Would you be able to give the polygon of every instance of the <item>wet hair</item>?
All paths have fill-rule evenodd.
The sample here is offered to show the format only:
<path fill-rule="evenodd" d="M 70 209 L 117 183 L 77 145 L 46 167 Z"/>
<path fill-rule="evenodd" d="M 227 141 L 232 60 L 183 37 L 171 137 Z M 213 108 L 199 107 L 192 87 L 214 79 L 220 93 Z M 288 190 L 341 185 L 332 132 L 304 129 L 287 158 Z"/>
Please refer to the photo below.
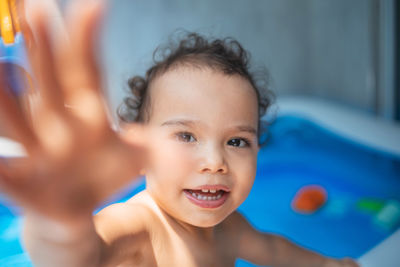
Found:
<path fill-rule="evenodd" d="M 150 113 L 150 96 L 149 89 L 153 81 L 158 77 L 175 68 L 185 66 L 201 68 L 205 67 L 214 70 L 219 71 L 227 75 L 238 75 L 248 81 L 254 89 L 256 93 L 258 102 L 258 144 L 263 146 L 264 142 L 262 136 L 266 133 L 267 127 L 267 123 L 261 120 L 273 102 L 274 96 L 269 89 L 269 77 L 266 68 L 250 73 L 250 53 L 244 49 L 238 41 L 230 37 L 222 39 L 215 39 L 207 38 L 197 33 L 189 32 L 185 32 L 179 37 L 173 36 L 166 45 L 158 47 L 153 54 L 153 64 L 146 72 L 145 76 L 134 76 L 128 80 L 129 94 L 123 101 L 118 108 L 117 113 L 120 120 L 125 123 L 138 122 L 145 122 L 149 119 Z"/>

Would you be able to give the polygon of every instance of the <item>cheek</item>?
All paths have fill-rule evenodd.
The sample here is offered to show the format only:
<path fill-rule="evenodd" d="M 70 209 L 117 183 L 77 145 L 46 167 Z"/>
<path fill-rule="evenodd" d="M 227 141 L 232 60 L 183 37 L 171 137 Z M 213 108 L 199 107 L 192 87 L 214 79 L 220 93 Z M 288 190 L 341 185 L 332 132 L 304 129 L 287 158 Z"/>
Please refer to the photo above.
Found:
<path fill-rule="evenodd" d="M 152 150 L 150 161 L 150 165 L 148 168 L 148 173 L 153 173 L 157 177 L 167 179 L 170 181 L 172 179 L 179 184 L 179 179 L 182 179 L 190 173 L 193 169 L 194 164 L 192 159 L 193 155 L 190 153 L 189 149 L 181 145 L 176 142 L 169 140 L 164 140 L 164 142 L 159 142 L 157 146 Z"/>
<path fill-rule="evenodd" d="M 257 165 L 257 157 L 255 156 L 250 156 L 245 158 L 249 159 L 248 160 L 244 162 L 242 157 L 241 162 L 238 162 L 236 166 L 238 166 L 236 174 L 236 184 L 238 191 L 239 195 L 238 197 L 238 201 L 243 201 L 247 197 L 250 192 L 254 182 L 256 173 Z"/>
<path fill-rule="evenodd" d="M 243 188 L 243 192 L 245 195 L 247 197 L 253 185 L 255 179 L 255 175 L 256 173 L 253 169 L 249 169 L 245 171 L 239 182 L 242 188 Z"/>

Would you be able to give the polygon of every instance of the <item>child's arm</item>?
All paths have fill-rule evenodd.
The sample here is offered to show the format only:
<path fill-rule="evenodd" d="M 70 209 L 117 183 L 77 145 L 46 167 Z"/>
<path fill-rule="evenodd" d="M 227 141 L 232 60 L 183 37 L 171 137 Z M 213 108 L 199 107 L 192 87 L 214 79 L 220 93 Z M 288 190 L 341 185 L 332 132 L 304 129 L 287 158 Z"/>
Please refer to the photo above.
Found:
<path fill-rule="evenodd" d="M 338 260 L 326 257 L 301 247 L 300 247 L 286 239 L 277 235 L 269 234 L 260 232 L 253 228 L 247 221 L 247 220 L 238 213 L 234 215 L 235 224 L 240 228 L 240 234 L 238 242 L 240 244 L 238 249 L 239 257 L 259 265 L 265 266 L 284 267 L 289 267 L 293 266 L 300 267 L 354 267 L 358 266 L 353 260 L 349 259 Z"/>
<path fill-rule="evenodd" d="M 39 7 L 28 11 L 32 13 L 31 26 L 36 29 L 35 43 L 28 52 L 39 93 L 39 99 L 31 118 L 21 111 L 3 83 L 5 73 L 0 70 L 0 122 L 9 137 L 19 142 L 25 147 L 27 156 L 23 158 L 0 160 L 0 190 L 9 196 L 24 208 L 26 216 L 24 239 L 26 246 L 35 266 L 98 266 L 109 260 L 110 252 L 116 247 L 112 244 L 118 236 L 108 230 L 114 227 L 115 221 L 98 220 L 95 224 L 91 215 L 97 205 L 137 176 L 145 161 L 145 145 L 146 135 L 143 127 L 135 126 L 134 134 L 136 138 L 129 143 L 110 128 L 100 88 L 101 76 L 94 52 L 94 33 L 101 16 L 101 6 L 98 1 L 82 1 L 78 0 L 72 12 L 73 16 L 67 25 L 71 43 L 65 43 L 65 39 L 52 42 L 49 31 L 49 15 Z M 127 234 L 122 230 L 119 235 Z M 26 27 L 24 20 L 21 27 Z"/>
<path fill-rule="evenodd" d="M 358 265 L 350 259 L 339 260 L 328 258 L 299 246 L 280 236 L 262 233 L 255 233 L 252 237 L 248 236 L 248 244 L 252 244 L 251 247 L 254 248 L 250 253 L 248 260 L 264 266 L 264 265 L 278 267 L 278 266 L 287 267 L 293 266 L 300 267 L 302 266 L 307 267 L 357 267 Z"/>
<path fill-rule="evenodd" d="M 76 218 L 76 220 L 67 222 L 58 222 L 51 219 L 42 217 L 36 214 L 27 214 L 25 222 L 24 237 L 25 245 L 29 252 L 32 260 L 35 266 L 83 266 L 88 267 L 111 266 L 115 266 L 128 260 L 131 263 L 135 263 L 134 255 L 139 255 L 144 253 L 144 243 L 149 240 L 148 223 L 152 221 L 151 212 L 143 206 L 122 203 L 112 205 L 107 207 L 98 213 L 94 218 L 90 217 L 86 218 Z"/>
<path fill-rule="evenodd" d="M 96 232 L 92 218 L 83 219 L 79 219 L 73 222 L 68 223 L 55 221 L 51 219 L 42 217 L 36 214 L 28 214 L 25 219 L 24 226 L 24 243 L 25 247 L 29 253 L 34 266 L 82 266 L 93 267 L 102 266 L 102 254 L 108 250 L 101 238 Z"/>

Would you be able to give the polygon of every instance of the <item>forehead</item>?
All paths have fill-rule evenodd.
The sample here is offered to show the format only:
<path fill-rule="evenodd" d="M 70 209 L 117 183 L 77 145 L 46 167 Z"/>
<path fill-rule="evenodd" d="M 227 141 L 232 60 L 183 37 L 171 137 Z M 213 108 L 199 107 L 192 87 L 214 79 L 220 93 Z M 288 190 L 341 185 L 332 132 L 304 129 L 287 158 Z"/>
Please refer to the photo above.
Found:
<path fill-rule="evenodd" d="M 212 125 L 237 124 L 241 124 L 245 123 L 251 125 L 256 129 L 258 120 L 258 106 L 257 97 L 254 89 L 248 81 L 239 75 L 227 75 L 219 71 L 216 71 L 209 68 L 195 68 L 181 67 L 167 72 L 156 79 L 152 84 L 150 90 L 151 105 L 150 122 L 161 123 L 165 120 L 173 118 L 193 119 L 208 123 Z"/>

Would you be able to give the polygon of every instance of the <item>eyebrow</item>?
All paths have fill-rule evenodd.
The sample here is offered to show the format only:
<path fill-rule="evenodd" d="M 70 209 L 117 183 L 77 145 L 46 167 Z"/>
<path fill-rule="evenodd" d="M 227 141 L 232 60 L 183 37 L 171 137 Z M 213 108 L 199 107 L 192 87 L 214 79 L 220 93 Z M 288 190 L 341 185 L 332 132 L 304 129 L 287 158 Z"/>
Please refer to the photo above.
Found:
<path fill-rule="evenodd" d="M 235 129 L 242 132 L 247 132 L 252 134 L 257 135 L 257 132 L 255 128 L 251 126 L 238 126 L 233 128 Z"/>
<path fill-rule="evenodd" d="M 192 120 L 182 119 L 176 119 L 172 120 L 166 121 L 161 124 L 161 126 L 173 126 L 177 125 L 188 126 L 194 126 L 197 122 Z"/>
<path fill-rule="evenodd" d="M 161 125 L 162 126 L 174 126 L 179 125 L 183 126 L 192 127 L 201 122 L 197 121 L 196 121 L 184 119 L 174 119 L 176 120 L 171 120 L 163 122 Z M 245 125 L 241 125 L 231 128 L 241 132 L 247 132 L 254 135 L 257 135 L 257 132 L 255 128 L 251 126 Z"/>

